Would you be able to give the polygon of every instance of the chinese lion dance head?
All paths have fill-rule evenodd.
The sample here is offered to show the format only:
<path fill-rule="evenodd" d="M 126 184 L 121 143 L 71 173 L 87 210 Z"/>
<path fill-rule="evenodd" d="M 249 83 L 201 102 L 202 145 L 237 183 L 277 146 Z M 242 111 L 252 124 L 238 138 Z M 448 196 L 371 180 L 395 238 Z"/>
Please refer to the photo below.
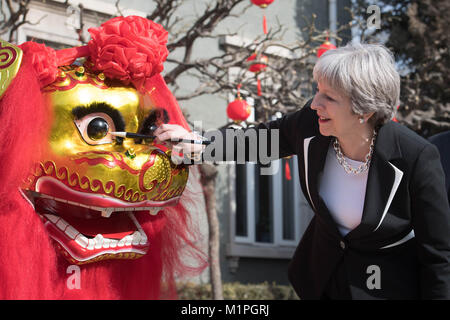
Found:
<path fill-rule="evenodd" d="M 174 276 L 199 271 L 204 267 L 204 255 L 195 247 L 189 209 L 200 195 L 194 169 L 172 163 L 169 148 L 149 138 L 119 138 L 110 133 L 116 131 L 137 133 L 150 136 L 157 126 L 165 122 L 188 126 L 174 98 L 160 74 L 167 55 L 167 32 L 158 24 L 137 16 L 113 18 L 97 28 L 90 28 L 91 39 L 86 46 L 55 51 L 42 44 L 27 42 L 17 47 L 2 41 L 0 49 L 0 114 L 2 145 L 0 152 L 0 242 L 0 298 L 13 299 L 70 299 L 175 298 Z M 80 284 L 75 288 L 68 285 L 68 267 L 78 265 Z M 186 266 L 180 250 L 187 247 L 196 256 L 198 267 Z"/>

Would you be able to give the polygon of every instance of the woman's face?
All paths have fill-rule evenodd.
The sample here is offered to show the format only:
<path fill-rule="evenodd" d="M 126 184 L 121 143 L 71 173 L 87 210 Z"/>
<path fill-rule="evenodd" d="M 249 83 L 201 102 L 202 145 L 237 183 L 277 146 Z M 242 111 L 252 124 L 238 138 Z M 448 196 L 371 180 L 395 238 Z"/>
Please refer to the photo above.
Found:
<path fill-rule="evenodd" d="M 339 139 L 344 139 L 355 134 L 355 129 L 361 127 L 359 120 L 359 116 L 353 113 L 351 107 L 351 101 L 349 97 L 343 95 L 339 92 L 331 87 L 326 82 L 322 81 L 318 83 L 318 89 L 311 104 L 311 108 L 317 112 L 320 132 L 324 136 L 333 136 Z"/>

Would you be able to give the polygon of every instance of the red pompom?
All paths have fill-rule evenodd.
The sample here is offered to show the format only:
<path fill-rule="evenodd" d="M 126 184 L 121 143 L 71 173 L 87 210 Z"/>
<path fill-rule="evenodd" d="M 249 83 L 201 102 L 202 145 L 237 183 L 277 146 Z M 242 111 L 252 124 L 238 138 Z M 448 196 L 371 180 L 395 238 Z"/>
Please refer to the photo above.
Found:
<path fill-rule="evenodd" d="M 131 83 L 137 88 L 141 88 L 147 78 L 159 73 L 163 70 L 163 64 L 169 53 L 166 47 L 168 32 L 160 25 L 147 19 L 137 16 L 129 16 L 125 17 L 116 17 L 104 23 L 99 28 L 90 28 L 91 39 L 88 44 L 90 51 L 90 59 L 94 64 L 94 68 L 102 71 L 107 77 L 120 80 L 127 84 Z"/>
<path fill-rule="evenodd" d="M 58 69 L 56 54 L 55 50 L 44 45 L 36 42 L 28 41 L 18 46 L 23 50 L 24 55 L 28 56 L 39 80 L 41 88 L 42 88 L 55 81 L 59 70 Z"/>

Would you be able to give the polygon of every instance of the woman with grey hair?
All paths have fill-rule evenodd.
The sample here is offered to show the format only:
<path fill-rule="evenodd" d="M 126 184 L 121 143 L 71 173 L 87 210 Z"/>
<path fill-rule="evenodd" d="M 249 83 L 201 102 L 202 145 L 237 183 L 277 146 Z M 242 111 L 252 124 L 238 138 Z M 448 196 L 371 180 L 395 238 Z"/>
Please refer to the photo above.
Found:
<path fill-rule="evenodd" d="M 318 89 L 313 99 L 298 111 L 271 122 L 246 129 L 256 131 L 257 135 L 266 130 L 279 130 L 279 157 L 297 155 L 301 188 L 315 215 L 304 234 L 289 265 L 289 278 L 298 295 L 304 299 L 450 299 L 450 211 L 444 184 L 444 176 L 437 149 L 430 143 L 402 125 L 391 120 L 399 103 L 400 79 L 395 69 L 393 56 L 384 46 L 372 44 L 349 44 L 344 47 L 328 51 L 317 60 L 313 73 Z M 163 125 L 154 132 L 159 140 L 196 136 L 177 126 Z M 192 152 L 192 145 L 180 144 L 184 151 Z M 220 147 L 214 141 L 208 148 Z M 230 143 L 223 134 L 224 145 Z M 246 159 L 250 158 L 248 143 L 247 148 Z"/>

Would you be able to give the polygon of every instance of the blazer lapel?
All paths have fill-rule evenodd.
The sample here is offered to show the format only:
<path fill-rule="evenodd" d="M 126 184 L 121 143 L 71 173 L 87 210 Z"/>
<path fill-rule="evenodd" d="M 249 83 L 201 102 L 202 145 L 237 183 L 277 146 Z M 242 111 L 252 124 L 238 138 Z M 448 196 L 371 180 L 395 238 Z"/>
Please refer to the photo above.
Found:
<path fill-rule="evenodd" d="M 384 210 L 386 204 L 390 195 L 394 182 L 395 174 L 388 162 L 381 159 L 378 155 L 374 154 L 371 163 L 368 177 L 363 211 L 361 223 L 353 230 L 346 235 L 348 239 L 360 237 L 362 235 L 372 232 L 377 226 L 381 218 L 381 214 Z"/>
<path fill-rule="evenodd" d="M 319 203 L 320 199 L 319 194 L 319 177 L 320 173 L 322 173 L 325 163 L 329 145 L 331 141 L 331 137 L 327 137 L 320 135 L 306 139 L 305 140 L 305 170 L 307 171 L 306 180 L 308 194 L 313 205 L 313 209 L 317 212 L 316 208 L 319 208 Z"/>
<path fill-rule="evenodd" d="M 360 225 L 346 235 L 347 239 L 357 238 L 375 231 L 379 228 L 395 195 L 403 175 L 402 171 L 396 167 L 389 161 L 400 156 L 400 150 L 396 144 L 395 137 L 391 134 L 388 123 L 379 132 L 375 148 L 370 165 L 365 196 L 364 207 Z"/>
<path fill-rule="evenodd" d="M 369 170 L 368 179 L 366 189 L 364 205 L 361 223 L 354 229 L 345 236 L 348 240 L 366 235 L 375 231 L 380 227 L 399 186 L 402 180 L 403 172 L 390 161 L 401 157 L 401 153 L 394 133 L 391 127 L 395 124 L 389 123 L 381 127 L 379 131 Z M 319 179 L 320 175 L 323 171 L 329 146 L 333 137 L 326 137 L 319 135 L 304 139 L 304 157 L 306 184 L 308 195 L 313 208 L 317 213 L 331 221 L 337 230 L 336 224 L 324 202 L 319 195 Z"/>

